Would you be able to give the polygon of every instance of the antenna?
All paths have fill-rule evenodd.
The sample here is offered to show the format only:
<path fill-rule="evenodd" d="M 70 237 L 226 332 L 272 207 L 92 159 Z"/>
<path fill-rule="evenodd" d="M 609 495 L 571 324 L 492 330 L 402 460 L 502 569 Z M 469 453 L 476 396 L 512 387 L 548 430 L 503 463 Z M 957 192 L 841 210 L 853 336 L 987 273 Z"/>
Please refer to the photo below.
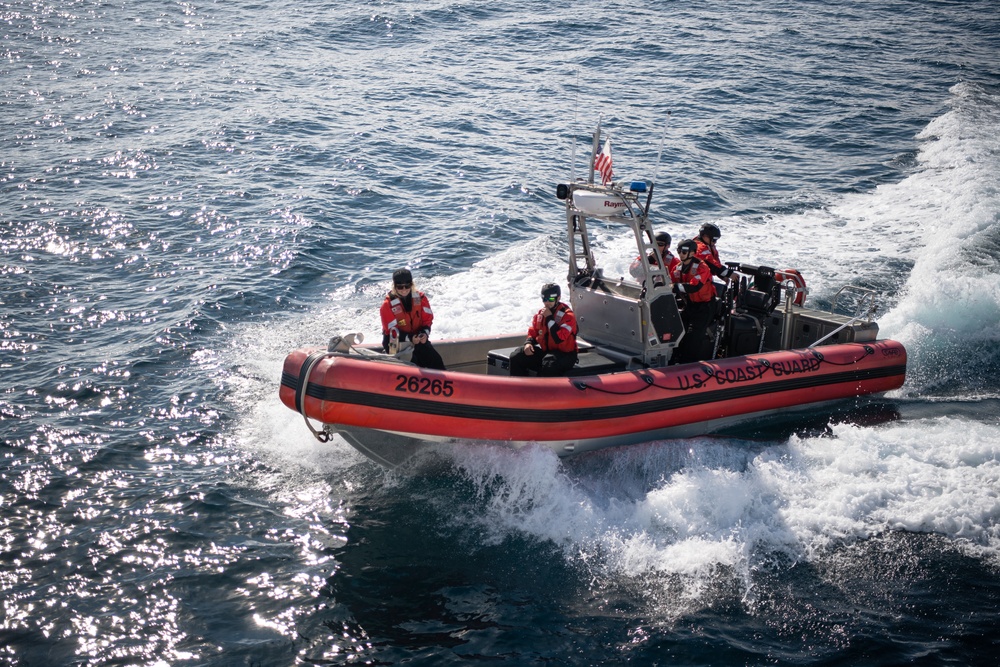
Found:
<path fill-rule="evenodd" d="M 570 162 L 571 168 L 571 174 L 570 183 L 575 183 L 575 161 L 576 143 L 572 129 L 570 138 L 571 144 L 571 158 Z M 576 74 L 575 94 L 574 103 L 574 119 L 572 127 L 575 128 L 577 124 L 579 93 L 579 81 L 580 71 L 578 66 Z"/>
<path fill-rule="evenodd" d="M 653 174 L 653 183 L 655 184 L 662 153 L 663 146 L 666 132 L 672 112 L 668 110 L 667 113 L 667 123 L 665 123 L 661 136 L 656 164 Z"/>

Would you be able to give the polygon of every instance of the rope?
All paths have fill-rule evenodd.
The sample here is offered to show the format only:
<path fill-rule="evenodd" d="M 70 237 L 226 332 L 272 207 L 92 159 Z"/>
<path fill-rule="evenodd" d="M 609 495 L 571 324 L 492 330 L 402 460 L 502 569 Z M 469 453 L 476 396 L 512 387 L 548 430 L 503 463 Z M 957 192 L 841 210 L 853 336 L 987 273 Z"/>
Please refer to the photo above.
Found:
<path fill-rule="evenodd" d="M 299 385 L 296 391 L 295 403 L 298 411 L 302 414 L 307 427 L 317 440 L 323 443 L 329 442 L 330 433 L 325 430 L 318 430 L 314 428 L 306 415 L 305 408 L 305 399 L 310 376 L 313 370 L 319 362 L 326 358 L 333 357 L 346 357 L 368 361 L 378 361 L 395 363 L 412 366 L 412 362 L 407 362 L 390 355 L 375 353 L 370 353 L 362 348 L 357 348 L 351 340 L 338 336 L 331 339 L 328 350 L 314 352 L 306 357 L 300 369 L 299 380 Z M 343 349 L 341 342 L 347 343 L 347 350 Z M 352 350 L 356 354 L 351 354 Z"/>
<path fill-rule="evenodd" d="M 588 389 L 601 393 L 612 395 L 631 395 L 639 393 L 655 385 L 653 378 L 647 375 L 641 374 L 640 375 L 646 385 L 634 390 L 622 392 L 617 392 L 590 385 L 581 381 L 575 381 L 572 383 L 577 389 L 582 391 Z"/>
<path fill-rule="evenodd" d="M 581 381 L 574 381 L 573 386 L 582 391 L 588 389 L 602 393 L 614 395 L 631 395 L 639 393 L 653 387 L 668 391 L 688 391 L 704 387 L 715 375 L 715 369 L 702 363 L 701 368 L 706 374 L 705 379 L 687 386 L 668 386 L 657 384 L 651 376 L 644 374 L 640 375 L 646 385 L 634 390 L 621 392 L 616 392 L 593 386 Z M 818 350 L 809 350 L 812 357 L 821 363 L 841 367 L 856 364 L 876 351 L 870 345 L 864 345 L 862 354 L 855 360 L 844 362 L 836 362 L 826 359 Z M 765 370 L 758 376 L 762 378 L 767 372 L 775 373 L 772 365 L 768 359 L 755 359 L 748 356 L 749 361 L 755 361 Z"/>
<path fill-rule="evenodd" d="M 324 443 L 328 442 L 330 437 L 327 432 L 314 429 L 305 412 L 305 399 L 307 391 L 308 381 L 312 371 L 321 360 L 330 356 L 341 356 L 336 353 L 332 353 L 323 351 L 310 354 L 303 363 L 300 371 L 299 380 L 299 386 L 296 392 L 296 405 L 298 410 L 303 416 L 306 425 L 309 430 L 319 442 Z"/>

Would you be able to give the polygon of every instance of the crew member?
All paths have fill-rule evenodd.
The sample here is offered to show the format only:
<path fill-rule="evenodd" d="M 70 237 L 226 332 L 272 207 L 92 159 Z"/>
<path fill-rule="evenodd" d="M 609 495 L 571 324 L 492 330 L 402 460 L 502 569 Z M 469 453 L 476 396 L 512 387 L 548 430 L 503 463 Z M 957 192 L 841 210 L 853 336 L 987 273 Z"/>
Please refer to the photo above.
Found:
<path fill-rule="evenodd" d="M 712 300 L 714 295 L 712 284 L 712 275 L 707 264 L 696 259 L 698 247 L 694 240 L 684 240 L 677 247 L 679 260 L 671 274 L 674 292 L 683 301 L 682 320 L 685 326 L 685 334 L 675 351 L 671 363 L 686 363 L 706 359 L 711 355 L 711 342 L 707 335 L 713 314 Z"/>
<path fill-rule="evenodd" d="M 659 256 L 659 265 L 665 267 L 668 276 L 670 276 L 674 267 L 679 260 L 673 254 L 670 249 L 671 237 L 669 233 L 665 232 L 660 232 L 655 235 L 655 239 Z M 642 280 L 643 276 L 642 257 L 638 256 L 631 264 L 629 270 L 632 277 L 638 280 Z M 658 263 L 657 255 L 654 253 L 650 253 L 647 259 L 650 264 L 657 265 Z"/>
<path fill-rule="evenodd" d="M 446 370 L 441 356 L 433 347 L 428 339 L 433 319 L 433 313 L 428 299 L 423 292 L 413 289 L 412 273 L 407 269 L 403 268 L 393 272 L 393 288 L 386 296 L 380 310 L 383 335 L 382 345 L 385 352 L 395 354 L 400 343 L 409 339 L 413 345 L 411 361 L 418 366 L 431 369 Z"/>
<path fill-rule="evenodd" d="M 696 259 L 703 263 L 707 264 L 712 275 L 717 276 L 724 281 L 728 281 L 734 271 L 721 262 L 716 245 L 717 240 L 721 237 L 721 232 L 718 226 L 711 223 L 706 223 L 701 226 L 698 236 L 693 240 L 697 243 Z M 716 289 L 713 285 L 711 290 L 714 297 Z"/>
<path fill-rule="evenodd" d="M 560 301 L 561 289 L 557 284 L 550 283 L 542 286 L 541 295 L 543 306 L 533 318 L 524 345 L 513 352 L 510 357 L 510 372 L 512 376 L 527 376 L 529 370 L 533 370 L 540 376 L 557 376 L 564 375 L 576 364 L 578 357 L 578 349 L 576 339 L 578 330 L 575 315 L 568 305 Z"/>

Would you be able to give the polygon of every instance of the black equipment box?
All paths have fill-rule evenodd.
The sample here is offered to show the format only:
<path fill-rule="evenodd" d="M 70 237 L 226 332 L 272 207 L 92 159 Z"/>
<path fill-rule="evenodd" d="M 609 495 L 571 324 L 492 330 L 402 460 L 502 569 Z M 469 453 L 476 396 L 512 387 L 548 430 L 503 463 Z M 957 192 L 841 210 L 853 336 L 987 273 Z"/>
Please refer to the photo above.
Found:
<path fill-rule="evenodd" d="M 570 377 L 593 375 L 612 372 L 625 369 L 625 363 L 603 356 L 593 348 L 585 348 L 579 350 L 577 363 L 566 375 Z M 510 347 L 488 351 L 487 374 L 510 376 L 510 355 L 519 347 Z M 535 375 L 530 370 L 528 374 Z"/>
<path fill-rule="evenodd" d="M 727 352 L 727 356 L 738 356 L 754 354 L 760 351 L 761 339 L 761 329 L 757 319 L 749 314 L 737 314 L 731 316 L 729 322 L 729 336 Z"/>

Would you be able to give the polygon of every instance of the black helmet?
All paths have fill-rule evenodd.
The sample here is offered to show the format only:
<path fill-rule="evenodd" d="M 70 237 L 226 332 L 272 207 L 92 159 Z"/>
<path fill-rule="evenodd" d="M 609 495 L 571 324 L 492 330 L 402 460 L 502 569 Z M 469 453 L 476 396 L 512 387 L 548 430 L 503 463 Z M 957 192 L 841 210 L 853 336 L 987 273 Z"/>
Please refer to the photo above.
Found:
<path fill-rule="evenodd" d="M 405 268 L 401 268 L 394 271 L 392 276 L 394 284 L 403 286 L 412 284 L 412 276 L 411 271 Z"/>
<path fill-rule="evenodd" d="M 697 252 L 697 242 L 691 239 L 689 239 L 680 242 L 677 247 L 678 253 L 686 251 L 692 254 L 692 255 Z"/>
<path fill-rule="evenodd" d="M 657 243 L 662 243 L 669 248 L 671 241 L 671 237 L 669 233 L 665 232 L 660 232 L 655 235 L 655 239 Z"/>
<path fill-rule="evenodd" d="M 699 236 L 709 236 L 713 240 L 718 240 L 721 236 L 721 230 L 715 225 L 711 223 L 704 223 L 699 230 Z"/>
<path fill-rule="evenodd" d="M 557 302 L 561 296 L 561 288 L 556 283 L 548 283 L 543 286 L 541 290 L 541 296 L 543 301 L 551 301 L 553 296 Z"/>

